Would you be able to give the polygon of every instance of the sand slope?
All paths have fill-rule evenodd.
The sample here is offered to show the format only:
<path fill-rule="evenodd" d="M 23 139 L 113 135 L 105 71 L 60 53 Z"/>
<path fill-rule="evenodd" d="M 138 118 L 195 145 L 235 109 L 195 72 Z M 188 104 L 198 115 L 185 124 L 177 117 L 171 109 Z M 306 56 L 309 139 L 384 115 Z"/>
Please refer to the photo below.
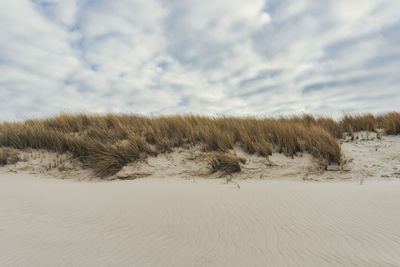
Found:
<path fill-rule="evenodd" d="M 292 158 L 279 153 L 274 153 L 266 158 L 256 155 L 249 155 L 239 148 L 235 148 L 231 153 L 235 153 L 240 157 L 246 159 L 245 163 L 241 165 L 241 172 L 226 176 L 219 172 L 212 173 L 208 159 L 209 155 L 199 147 L 182 147 L 174 148 L 172 152 L 149 157 L 126 165 L 120 172 L 113 176 L 105 178 L 106 180 L 121 179 L 132 179 L 148 177 L 156 178 L 179 177 L 184 179 L 211 178 L 222 178 L 230 180 L 257 179 L 304 181 L 356 181 L 361 183 L 365 180 L 379 180 L 384 181 L 400 179 L 400 136 L 383 136 L 379 140 L 374 133 L 359 132 L 356 139 L 352 141 L 350 139 L 342 140 L 342 150 L 346 163 L 341 166 L 328 166 L 328 171 L 324 170 L 319 161 L 307 153 L 300 153 Z M 64 179 L 87 180 L 98 180 L 89 168 L 83 168 L 82 163 L 72 158 L 71 154 L 60 154 L 43 150 L 28 149 L 23 151 L 18 151 L 20 160 L 19 162 L 0 167 L 0 173 L 28 173 Z"/>
<path fill-rule="evenodd" d="M 400 266 L 400 181 L 355 183 L 326 183 L 260 180 L 247 180 L 225 184 L 223 180 L 197 179 L 193 180 L 148 178 L 128 181 L 90 182 L 38 177 L 25 174 L 0 174 L 0 266 L 344 266 Z"/>

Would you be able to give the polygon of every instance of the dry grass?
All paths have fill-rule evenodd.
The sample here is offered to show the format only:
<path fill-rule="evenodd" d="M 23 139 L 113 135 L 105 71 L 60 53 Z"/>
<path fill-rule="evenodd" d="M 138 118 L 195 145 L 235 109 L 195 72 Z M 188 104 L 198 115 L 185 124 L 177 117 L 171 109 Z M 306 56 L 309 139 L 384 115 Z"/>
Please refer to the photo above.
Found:
<path fill-rule="evenodd" d="M 222 171 L 225 174 L 229 174 L 242 171 L 241 170 L 240 163 L 239 165 L 240 160 L 236 155 L 228 153 L 218 152 L 214 152 L 210 157 L 209 159 L 212 170 L 212 172 Z"/>
<path fill-rule="evenodd" d="M 0 166 L 3 166 L 7 164 L 14 164 L 18 162 L 19 160 L 18 152 L 14 149 L 8 148 L 0 148 Z"/>
<path fill-rule="evenodd" d="M 362 130 L 374 131 L 378 128 L 382 128 L 389 134 L 400 134 L 400 113 L 390 113 L 381 116 L 365 115 L 350 116 L 346 115 L 339 121 L 335 121 L 330 118 L 315 118 L 309 115 L 287 117 L 278 119 L 262 118 L 239 118 L 235 117 L 215 118 L 200 116 L 173 116 L 152 118 L 135 115 L 94 115 L 80 114 L 76 115 L 64 114 L 55 117 L 42 120 L 28 120 L 24 122 L 5 122 L 0 124 L 0 147 L 9 147 L 17 149 L 45 149 L 61 153 L 70 152 L 73 156 L 83 162 L 85 166 L 91 168 L 101 177 L 115 174 L 126 164 L 159 153 L 166 153 L 179 146 L 201 145 L 206 152 L 226 152 L 238 146 L 250 154 L 257 154 L 265 157 L 274 152 L 284 153 L 288 156 L 294 156 L 299 152 L 308 152 L 326 164 L 339 164 L 341 160 L 341 151 L 337 138 L 342 138 L 344 132 L 352 132 Z"/>
<path fill-rule="evenodd" d="M 376 120 L 376 124 L 377 124 L 379 128 L 385 129 L 386 133 L 388 134 L 395 135 L 400 134 L 400 113 L 393 112 L 382 116 L 377 117 Z"/>

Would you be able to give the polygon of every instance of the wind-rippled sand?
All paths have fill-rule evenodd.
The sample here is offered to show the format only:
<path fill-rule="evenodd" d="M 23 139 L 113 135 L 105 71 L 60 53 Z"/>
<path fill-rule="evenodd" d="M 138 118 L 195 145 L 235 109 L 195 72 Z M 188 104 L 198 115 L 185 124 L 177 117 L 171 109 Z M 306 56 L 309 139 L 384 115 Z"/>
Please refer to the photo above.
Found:
<path fill-rule="evenodd" d="M 24 174 L 0 174 L 0 266 L 344 266 L 400 266 L 400 181 L 365 182 L 362 186 L 357 182 L 323 182 L 277 181 L 252 179 L 227 184 L 222 180 L 198 179 L 194 180 L 149 178 L 126 181 L 95 182 L 53 179 Z"/>

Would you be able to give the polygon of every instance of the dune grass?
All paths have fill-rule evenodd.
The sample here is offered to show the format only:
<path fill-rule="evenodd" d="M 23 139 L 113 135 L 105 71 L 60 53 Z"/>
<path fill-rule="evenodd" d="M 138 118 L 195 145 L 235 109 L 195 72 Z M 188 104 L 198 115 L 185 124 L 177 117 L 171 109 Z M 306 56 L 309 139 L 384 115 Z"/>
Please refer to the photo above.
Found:
<path fill-rule="evenodd" d="M 215 152 L 210 156 L 209 160 L 211 167 L 212 172 L 222 171 L 225 174 L 229 174 L 241 171 L 240 162 L 244 160 L 239 158 L 236 155 L 228 153 L 219 152 Z"/>
<path fill-rule="evenodd" d="M 76 114 L 78 115 L 64 114 L 43 120 L 27 120 L 23 122 L 6 122 L 0 123 L 0 147 L 8 147 L 18 149 L 45 149 L 61 153 L 68 152 L 83 162 L 85 166 L 93 169 L 98 176 L 102 177 L 115 174 L 127 163 L 146 158 L 150 155 L 169 152 L 175 147 L 195 145 L 201 145 L 205 152 L 227 152 L 236 146 L 240 147 L 248 153 L 255 154 L 265 157 L 274 152 L 284 153 L 288 156 L 293 156 L 300 152 L 308 152 L 327 164 L 339 164 L 341 160 L 341 150 L 337 139 L 342 138 L 344 133 L 365 130 L 375 131 L 379 128 L 383 129 L 389 134 L 400 134 L 400 114 L 394 112 L 379 116 L 374 116 L 369 114 L 353 116 L 347 115 L 338 121 L 326 117 L 318 118 L 309 115 L 285 117 L 276 119 L 268 118 L 244 118 L 232 117 L 216 118 L 192 115 L 186 116 L 171 116 L 151 118 L 138 115 L 118 115 L 114 114 L 100 115 Z"/>
<path fill-rule="evenodd" d="M 14 164 L 19 161 L 18 153 L 15 149 L 7 148 L 0 148 L 0 166 L 3 166 L 7 164 Z"/>

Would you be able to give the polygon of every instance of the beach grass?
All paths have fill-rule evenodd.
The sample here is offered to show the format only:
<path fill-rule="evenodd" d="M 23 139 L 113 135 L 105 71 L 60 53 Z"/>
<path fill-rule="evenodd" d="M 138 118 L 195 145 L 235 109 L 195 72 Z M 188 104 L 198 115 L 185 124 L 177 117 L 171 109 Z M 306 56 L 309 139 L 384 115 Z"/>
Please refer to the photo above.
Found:
<path fill-rule="evenodd" d="M 176 147 L 200 145 L 205 153 L 219 152 L 214 154 L 213 169 L 221 167 L 221 160 L 214 160 L 238 146 L 248 153 L 266 157 L 274 152 L 282 153 L 291 157 L 300 152 L 308 152 L 325 164 L 340 164 L 342 156 L 338 139 L 343 138 L 345 133 L 352 134 L 356 131 L 377 131 L 382 128 L 387 134 L 400 134 L 400 113 L 394 112 L 377 116 L 369 114 L 361 115 L 345 115 L 341 120 L 336 120 L 326 117 L 314 117 L 307 114 L 300 116 L 291 116 L 275 118 L 231 117 L 209 117 L 196 115 L 149 117 L 138 115 L 112 114 L 101 115 L 93 114 L 62 114 L 58 116 L 44 119 L 33 119 L 20 122 L 6 122 L 0 123 L 0 147 L 5 147 L 17 149 L 43 149 L 62 153 L 69 152 L 86 166 L 94 170 L 99 177 L 103 177 L 115 174 L 127 164 L 147 157 L 169 152 Z M 231 170 L 237 170 L 236 166 Z"/>

